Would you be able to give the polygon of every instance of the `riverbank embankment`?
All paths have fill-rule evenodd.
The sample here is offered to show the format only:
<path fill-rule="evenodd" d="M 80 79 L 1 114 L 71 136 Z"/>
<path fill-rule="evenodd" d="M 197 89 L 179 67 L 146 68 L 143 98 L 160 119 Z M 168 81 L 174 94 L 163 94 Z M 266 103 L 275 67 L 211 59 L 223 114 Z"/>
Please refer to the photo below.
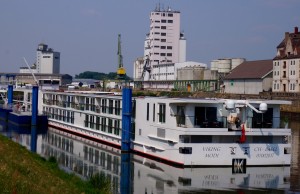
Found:
<path fill-rule="evenodd" d="M 1 135 L 0 136 L 0 187 L 1 193 L 16 193 L 20 194 L 25 193 L 37 194 L 65 193 L 76 193 L 80 194 L 85 193 L 107 193 L 104 188 L 103 190 L 95 188 L 87 181 L 82 180 L 82 179 L 74 174 L 69 174 L 60 170 L 57 163 L 52 161 L 48 161 L 36 154 L 29 151 L 24 147 Z"/>

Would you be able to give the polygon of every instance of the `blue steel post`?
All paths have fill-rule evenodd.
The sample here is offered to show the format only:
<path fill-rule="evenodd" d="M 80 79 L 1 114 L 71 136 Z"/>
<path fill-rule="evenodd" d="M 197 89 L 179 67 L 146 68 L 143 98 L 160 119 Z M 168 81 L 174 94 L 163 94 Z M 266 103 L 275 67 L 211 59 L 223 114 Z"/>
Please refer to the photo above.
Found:
<path fill-rule="evenodd" d="M 131 154 L 129 153 L 122 153 L 121 156 L 121 186 L 120 191 L 121 189 L 121 194 L 131 194 L 132 192 L 132 182 L 131 163 Z"/>
<path fill-rule="evenodd" d="M 32 111 L 31 128 L 31 150 L 32 152 L 36 152 L 37 140 L 37 128 L 38 111 L 38 86 L 33 86 L 32 91 Z"/>
<path fill-rule="evenodd" d="M 132 106 L 132 89 L 128 88 L 123 88 L 122 95 L 122 138 L 121 151 L 124 152 L 129 152 L 131 147 L 130 145 L 131 143 L 130 136 L 131 138 L 131 124 Z"/>
<path fill-rule="evenodd" d="M 31 125 L 36 126 L 37 124 L 38 108 L 38 86 L 33 86 L 32 91 L 32 114 Z"/>
<path fill-rule="evenodd" d="M 37 146 L 37 130 L 35 125 L 32 125 L 31 128 L 31 144 L 30 149 L 32 152 L 36 152 Z"/>
<path fill-rule="evenodd" d="M 8 100 L 8 104 L 12 104 L 13 102 L 13 85 L 8 85 L 8 93 L 7 94 L 8 98 L 7 96 Z"/>

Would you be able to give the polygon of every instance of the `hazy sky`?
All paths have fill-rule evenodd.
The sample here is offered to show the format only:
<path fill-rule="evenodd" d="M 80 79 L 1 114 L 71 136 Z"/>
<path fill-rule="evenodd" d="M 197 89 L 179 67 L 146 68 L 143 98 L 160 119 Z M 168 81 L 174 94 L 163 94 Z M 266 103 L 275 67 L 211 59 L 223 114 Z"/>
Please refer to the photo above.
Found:
<path fill-rule="evenodd" d="M 229 57 L 239 57 L 251 60 L 272 59 L 276 53 L 276 47 L 282 40 L 286 31 L 292 32 L 295 26 L 300 26 L 300 0 L 155 0 L 42 0 L 0 0 L 0 72 L 19 72 L 19 67 L 24 66 L 23 57 L 31 64 L 35 62 L 36 50 L 39 43 L 47 44 L 56 51 L 61 52 L 61 73 L 67 73 L 73 76 L 84 71 L 115 72 L 118 66 L 117 51 L 117 36 L 120 32 L 122 36 L 122 51 L 125 67 L 129 76 L 133 75 L 133 62 L 138 57 L 143 56 L 145 34 L 149 32 L 149 14 L 159 2 L 164 7 L 170 7 L 181 12 L 181 29 L 185 34 L 187 41 L 187 60 L 200 62 L 208 64 L 214 59 Z"/>

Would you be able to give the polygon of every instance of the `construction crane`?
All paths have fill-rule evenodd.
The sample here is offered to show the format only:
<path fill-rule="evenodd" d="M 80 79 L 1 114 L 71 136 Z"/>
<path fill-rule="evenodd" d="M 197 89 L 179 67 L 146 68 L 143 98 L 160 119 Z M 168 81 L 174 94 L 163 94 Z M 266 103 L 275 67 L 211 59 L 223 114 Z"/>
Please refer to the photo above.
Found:
<path fill-rule="evenodd" d="M 117 78 L 120 79 L 124 79 L 126 74 L 126 71 L 124 67 L 123 66 L 123 58 L 121 52 L 121 36 L 122 35 L 118 34 L 118 54 L 117 52 L 118 58 L 118 63 Z"/>

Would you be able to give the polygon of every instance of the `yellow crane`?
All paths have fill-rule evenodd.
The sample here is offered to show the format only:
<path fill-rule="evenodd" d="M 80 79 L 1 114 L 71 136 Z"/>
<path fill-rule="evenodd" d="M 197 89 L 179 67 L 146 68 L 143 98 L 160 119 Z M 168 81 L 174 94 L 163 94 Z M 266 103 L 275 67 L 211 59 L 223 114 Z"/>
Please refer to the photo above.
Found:
<path fill-rule="evenodd" d="M 118 54 L 117 52 L 118 58 L 118 64 L 117 75 L 118 79 L 124 79 L 126 74 L 126 71 L 124 67 L 123 66 L 123 58 L 121 52 L 121 36 L 122 35 L 118 34 Z"/>

